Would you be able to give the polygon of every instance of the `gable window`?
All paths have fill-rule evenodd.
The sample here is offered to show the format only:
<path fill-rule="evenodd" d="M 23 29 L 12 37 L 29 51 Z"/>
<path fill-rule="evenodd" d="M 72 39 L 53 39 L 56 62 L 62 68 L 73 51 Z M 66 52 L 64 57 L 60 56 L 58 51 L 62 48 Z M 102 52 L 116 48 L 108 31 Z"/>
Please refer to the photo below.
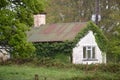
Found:
<path fill-rule="evenodd" d="M 95 60 L 95 47 L 91 46 L 84 46 L 83 49 L 83 59 L 86 60 Z"/>

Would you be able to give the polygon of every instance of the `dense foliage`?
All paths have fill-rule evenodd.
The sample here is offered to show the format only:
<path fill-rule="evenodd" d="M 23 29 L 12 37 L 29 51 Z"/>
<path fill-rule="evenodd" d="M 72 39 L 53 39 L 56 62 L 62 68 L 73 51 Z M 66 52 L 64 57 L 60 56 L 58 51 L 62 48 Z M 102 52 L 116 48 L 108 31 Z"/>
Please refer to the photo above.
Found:
<path fill-rule="evenodd" d="M 11 52 L 11 55 L 15 57 L 15 56 L 18 57 L 27 57 L 32 55 L 32 54 L 35 50 L 35 48 L 31 42 L 30 44 L 27 40 L 26 31 L 28 31 L 33 24 L 33 13 L 38 13 L 44 11 L 45 7 L 44 9 L 45 0 L 40 0 L 42 1 L 36 0 L 0 0 L 0 46 L 1 46 L 7 49 L 8 47 Z"/>
<path fill-rule="evenodd" d="M 90 30 L 93 31 L 94 35 L 95 35 L 96 41 L 98 44 L 98 45 L 103 52 L 106 52 L 107 46 L 107 41 L 106 37 L 105 37 L 100 29 L 92 22 L 88 22 L 85 28 L 79 32 L 79 33 L 73 41 L 56 42 L 48 42 L 34 43 L 34 44 L 36 48 L 36 55 L 39 57 L 49 57 L 54 58 L 58 55 L 62 54 L 66 56 L 69 56 L 70 59 L 72 54 L 72 49 L 75 47 L 79 40 L 85 36 Z"/>
<path fill-rule="evenodd" d="M 120 26 L 114 28 L 118 28 L 115 30 L 117 31 L 113 33 L 115 34 L 110 35 L 113 37 L 109 39 L 109 43 L 108 52 L 108 59 L 113 62 L 115 62 L 115 63 L 120 61 L 120 57 L 119 59 L 120 55 Z"/>
<path fill-rule="evenodd" d="M 67 59 L 64 61 L 64 62 L 68 59 L 69 60 L 67 57 L 67 56 L 71 56 L 72 49 L 73 45 L 73 42 L 67 41 L 63 42 L 48 42 L 38 43 L 34 43 L 34 44 L 36 48 L 36 56 L 39 58 L 49 57 L 53 59 L 54 59 L 59 55 L 64 55 Z M 62 57 L 64 56 L 60 57 L 62 59 L 64 58 Z"/>

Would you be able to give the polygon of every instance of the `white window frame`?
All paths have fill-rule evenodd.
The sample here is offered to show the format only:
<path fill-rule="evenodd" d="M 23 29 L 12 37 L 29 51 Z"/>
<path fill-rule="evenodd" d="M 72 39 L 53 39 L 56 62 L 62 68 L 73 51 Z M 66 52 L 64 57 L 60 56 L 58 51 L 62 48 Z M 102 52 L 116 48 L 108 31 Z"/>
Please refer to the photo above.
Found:
<path fill-rule="evenodd" d="M 96 47 L 95 46 L 83 46 L 83 58 L 84 60 L 95 60 L 96 59 Z M 90 55 L 88 55 L 88 53 L 90 51 Z M 85 48 L 85 51 L 84 51 L 84 48 Z M 94 49 L 94 50 L 93 50 Z M 94 51 L 94 52 L 93 52 Z"/>

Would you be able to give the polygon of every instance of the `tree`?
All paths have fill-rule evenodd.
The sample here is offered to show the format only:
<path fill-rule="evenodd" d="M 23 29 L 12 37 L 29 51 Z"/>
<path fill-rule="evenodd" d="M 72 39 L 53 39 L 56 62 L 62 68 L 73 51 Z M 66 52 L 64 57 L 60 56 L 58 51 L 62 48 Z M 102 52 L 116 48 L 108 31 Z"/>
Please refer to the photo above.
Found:
<path fill-rule="evenodd" d="M 90 20 L 91 16 L 94 11 L 94 9 L 95 5 L 94 0 L 89 0 L 91 1 L 85 0 L 50 0 L 48 3 L 48 5 L 46 9 L 48 10 L 46 10 L 48 17 L 48 23 L 61 22 L 81 22 Z"/>
<path fill-rule="evenodd" d="M 120 57 L 119 59 L 120 55 L 120 26 L 119 24 L 116 28 L 115 26 L 113 30 L 112 30 L 114 33 L 110 35 L 113 37 L 109 38 L 109 43 L 108 52 L 108 56 L 110 57 L 108 57 L 110 61 L 116 62 L 120 62 Z"/>
<path fill-rule="evenodd" d="M 43 12 L 45 8 L 43 7 L 45 7 L 44 2 L 45 4 L 45 0 L 40 0 L 42 1 L 36 0 L 0 0 L 0 17 L 1 15 L 0 20 L 0 45 L 5 48 L 9 48 L 9 49 L 14 57 L 16 56 L 21 57 L 27 57 L 32 55 L 32 54 L 35 50 L 35 48 L 32 43 L 31 43 L 27 41 L 27 37 L 26 32 L 31 29 L 30 28 L 33 24 L 33 13 L 38 13 Z"/>
<path fill-rule="evenodd" d="M 96 3 L 95 1 L 97 0 L 50 0 L 49 3 L 49 4 L 46 9 L 48 10 L 46 10 L 48 17 L 47 16 L 47 21 L 48 23 L 61 22 L 86 22 L 90 20 L 91 20 L 92 13 L 93 14 L 95 14 L 95 10 L 96 8 L 95 3 Z M 120 10 L 120 1 L 118 0 L 99 0 L 99 5 L 100 9 L 99 11 L 102 19 L 101 20 L 98 25 L 99 27 L 103 29 L 103 31 L 107 34 L 112 33 L 112 31 L 113 27 L 117 25 L 119 22 L 120 24 L 120 16 L 119 18 Z"/>

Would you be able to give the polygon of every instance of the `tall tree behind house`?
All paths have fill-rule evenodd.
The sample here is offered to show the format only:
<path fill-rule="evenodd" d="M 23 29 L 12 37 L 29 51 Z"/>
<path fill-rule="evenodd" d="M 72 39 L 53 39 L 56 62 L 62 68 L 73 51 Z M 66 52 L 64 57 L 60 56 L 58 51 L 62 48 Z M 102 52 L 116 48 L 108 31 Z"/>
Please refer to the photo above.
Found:
<path fill-rule="evenodd" d="M 94 12 L 95 14 L 95 8 L 96 0 L 53 0 L 49 1 L 49 4 L 46 11 L 47 13 L 47 21 L 48 23 L 63 22 L 82 22 L 89 21 L 91 18 L 91 16 Z M 119 6 L 120 2 L 119 0 L 99 0 L 99 8 L 100 6 L 99 12 L 101 15 L 102 20 L 100 21 L 98 26 L 100 26 L 103 30 L 103 31 L 107 33 L 107 32 L 112 33 L 113 28 L 112 27 L 117 25 L 120 21 L 120 19 L 118 15 L 120 14 L 120 4 Z M 64 19 L 64 20 L 62 19 L 63 17 Z M 61 16 L 62 14 L 62 18 Z"/>

